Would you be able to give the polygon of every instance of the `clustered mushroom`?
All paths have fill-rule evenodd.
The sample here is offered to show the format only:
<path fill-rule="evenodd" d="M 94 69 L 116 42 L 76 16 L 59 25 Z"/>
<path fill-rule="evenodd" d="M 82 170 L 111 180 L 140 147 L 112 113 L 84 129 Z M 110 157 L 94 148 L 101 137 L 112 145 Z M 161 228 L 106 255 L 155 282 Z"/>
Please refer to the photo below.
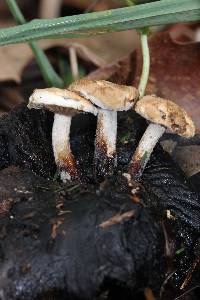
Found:
<path fill-rule="evenodd" d="M 106 175 L 111 175 L 117 163 L 116 147 L 117 127 L 117 111 L 127 111 L 135 106 L 135 111 L 147 120 L 151 122 L 148 126 L 131 160 L 129 167 L 129 173 L 132 179 L 136 179 L 140 178 L 145 167 L 156 144 L 167 128 L 174 133 L 187 138 L 194 136 L 195 132 L 195 127 L 192 120 L 183 109 L 171 101 L 154 96 L 145 96 L 136 103 L 139 97 L 139 93 L 136 88 L 129 86 L 115 84 L 104 80 L 90 80 L 82 79 L 71 84 L 68 89 L 49 88 L 45 89 L 38 89 L 31 95 L 28 108 L 45 109 L 55 112 L 52 134 L 52 142 L 55 159 L 60 175 L 62 181 L 81 179 L 80 173 L 70 147 L 70 132 L 71 120 L 74 115 L 78 113 L 91 113 L 97 116 L 97 122 L 94 161 L 95 175 L 100 178 Z"/>
<path fill-rule="evenodd" d="M 145 167 L 155 146 L 160 138 L 168 128 L 172 133 L 178 134 L 180 136 L 187 138 L 193 137 L 195 133 L 195 128 L 194 124 L 192 120 L 184 110 L 179 106 L 173 102 L 169 100 L 160 98 L 153 95 L 144 96 L 140 101 L 138 101 L 135 107 L 135 111 L 147 120 L 151 122 L 148 126 L 142 137 L 136 150 L 131 160 L 129 167 L 129 173 L 132 178 L 136 179 L 140 178 Z"/>
<path fill-rule="evenodd" d="M 113 173 L 113 169 L 116 167 L 117 161 L 116 149 L 117 127 L 117 111 L 126 111 L 132 108 L 135 102 L 139 97 L 139 93 L 137 89 L 131 86 L 120 85 L 110 82 L 103 80 L 87 80 L 83 79 L 72 83 L 68 88 L 73 91 L 78 93 L 93 103 L 98 109 L 97 123 L 96 134 L 95 146 L 94 165 L 95 173 L 98 178 L 103 177 L 107 174 L 109 175 Z"/>
<path fill-rule="evenodd" d="M 96 108 L 91 102 L 75 93 L 66 89 L 50 88 L 44 89 L 36 89 L 31 96 L 29 101 L 28 108 L 42 109 L 46 109 L 51 111 L 55 113 L 54 117 L 54 121 L 52 131 L 52 143 L 56 165 L 57 165 L 60 175 L 62 181 L 65 182 L 68 180 L 73 180 L 80 179 L 80 175 L 73 155 L 71 151 L 70 142 L 70 130 L 72 117 L 77 114 L 83 112 L 87 113 L 91 113 L 97 115 L 98 112 Z"/>
<path fill-rule="evenodd" d="M 90 113 L 97 115 L 97 124 L 95 146 L 95 154 L 94 158 L 95 174 L 100 177 L 112 173 L 116 164 L 116 147 L 117 125 L 117 111 L 127 110 L 132 108 L 139 95 L 138 91 L 134 87 L 116 84 L 102 80 L 100 81 L 84 80 L 80 80 L 70 85 L 69 89 L 60 89 L 56 88 L 38 89 L 31 95 L 28 107 L 38 109 L 46 109 L 55 112 L 52 134 L 52 142 L 55 159 L 62 181 L 80 179 L 80 175 L 73 155 L 70 146 L 70 130 L 71 120 L 74 115 L 81 112 Z"/>

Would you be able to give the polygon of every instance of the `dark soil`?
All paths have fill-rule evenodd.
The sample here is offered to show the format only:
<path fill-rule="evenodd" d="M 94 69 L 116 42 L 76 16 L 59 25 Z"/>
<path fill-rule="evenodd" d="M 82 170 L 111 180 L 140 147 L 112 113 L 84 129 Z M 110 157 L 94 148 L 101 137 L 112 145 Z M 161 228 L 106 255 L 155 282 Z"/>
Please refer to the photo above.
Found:
<path fill-rule="evenodd" d="M 198 285 L 199 279 L 199 260 L 200 199 L 197 191 L 196 182 L 188 181 L 178 167 L 158 145 L 144 173 L 141 182 L 134 183 L 132 187 L 128 186 L 124 173 L 139 139 L 145 128 L 145 122 L 134 113 L 119 114 L 118 148 L 118 167 L 114 175 L 99 183 L 94 181 L 93 164 L 94 140 L 96 121 L 92 116 L 81 115 L 73 119 L 71 138 L 72 149 L 84 177 L 84 185 L 78 182 L 65 184 L 53 180 L 56 171 L 51 144 L 52 115 L 42 111 L 29 110 L 21 106 L 0 120 L 0 150 L 2 154 L 0 163 L 0 300 L 25 299 L 112 299 L 120 298 L 129 299 L 143 299 L 144 288 L 150 287 L 158 299 L 173 299 Z M 188 299 L 197 299 L 194 290 L 188 293 Z M 132 192 L 136 187 L 137 193 Z"/>

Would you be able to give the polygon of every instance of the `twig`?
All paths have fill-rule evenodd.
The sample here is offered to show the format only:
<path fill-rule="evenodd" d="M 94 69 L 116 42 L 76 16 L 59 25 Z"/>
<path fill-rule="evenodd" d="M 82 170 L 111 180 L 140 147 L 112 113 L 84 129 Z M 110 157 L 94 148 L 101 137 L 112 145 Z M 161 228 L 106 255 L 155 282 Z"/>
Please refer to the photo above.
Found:
<path fill-rule="evenodd" d="M 72 75 L 72 76 L 74 80 L 75 81 L 79 79 L 79 73 L 78 64 L 78 60 L 76 50 L 74 47 L 70 47 L 69 50 L 69 56 L 70 64 Z"/>
<path fill-rule="evenodd" d="M 189 283 L 192 277 L 192 275 L 196 268 L 198 266 L 200 262 L 200 258 L 198 257 L 197 256 L 196 260 L 195 260 L 190 268 L 186 277 L 180 288 L 180 290 L 186 289 L 185 288 Z"/>
<path fill-rule="evenodd" d="M 183 297 L 187 295 L 197 288 L 199 288 L 200 286 L 200 285 L 197 285 L 193 287 L 183 293 L 179 296 L 174 299 L 175 300 L 183 300 L 184 298 Z"/>
<path fill-rule="evenodd" d="M 172 277 L 176 271 L 174 271 L 169 274 L 167 276 L 161 286 L 160 291 L 160 296 L 159 294 L 161 300 L 163 295 L 163 294 L 165 290 L 165 288 L 169 281 Z"/>
<path fill-rule="evenodd" d="M 120 213 L 117 214 L 105 221 L 100 224 L 99 227 L 104 229 L 110 226 L 118 224 L 125 220 L 126 220 L 134 216 L 135 214 L 135 210 L 131 210 L 129 211 L 128 211 L 124 213 L 120 214 Z"/>

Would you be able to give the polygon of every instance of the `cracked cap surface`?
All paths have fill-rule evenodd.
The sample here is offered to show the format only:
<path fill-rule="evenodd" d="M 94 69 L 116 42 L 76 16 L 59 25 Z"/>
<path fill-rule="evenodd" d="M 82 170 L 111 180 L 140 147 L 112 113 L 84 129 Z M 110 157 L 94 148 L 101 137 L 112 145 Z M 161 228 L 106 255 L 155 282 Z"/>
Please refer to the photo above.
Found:
<path fill-rule="evenodd" d="M 140 100 L 137 103 L 135 107 L 135 111 L 143 117 L 153 123 L 159 124 L 169 129 L 174 133 L 187 138 L 193 137 L 195 134 L 195 126 L 192 120 L 186 112 L 186 111 L 172 101 L 154 96 L 155 95 L 148 95 L 150 96 L 145 96 Z"/>
<path fill-rule="evenodd" d="M 71 84 L 69 87 L 70 90 L 77 92 L 82 96 L 89 100 L 97 106 L 103 109 L 118 111 L 124 111 L 128 110 L 132 108 L 135 102 L 139 97 L 139 93 L 137 89 L 131 86 L 121 85 L 116 84 L 108 81 L 102 80 L 93 80 L 81 79 Z"/>

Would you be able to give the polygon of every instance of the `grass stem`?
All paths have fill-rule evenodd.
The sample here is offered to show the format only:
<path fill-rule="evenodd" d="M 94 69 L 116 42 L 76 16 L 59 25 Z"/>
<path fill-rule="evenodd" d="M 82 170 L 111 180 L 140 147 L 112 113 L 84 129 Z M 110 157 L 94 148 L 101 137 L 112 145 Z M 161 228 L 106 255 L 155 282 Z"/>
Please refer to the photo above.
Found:
<path fill-rule="evenodd" d="M 133 0 L 125 0 L 125 1 L 127 5 L 127 6 L 131 6 L 135 5 L 135 1 Z"/>
<path fill-rule="evenodd" d="M 142 50 L 143 62 L 142 73 L 140 78 L 139 87 L 138 87 L 140 95 L 140 98 L 144 96 L 148 80 L 150 68 L 150 56 L 148 44 L 148 34 L 149 30 L 148 28 L 144 28 L 137 31 L 140 33 L 141 46 Z M 132 6 L 136 5 L 135 0 L 125 0 L 127 5 L 130 6 Z"/>
<path fill-rule="evenodd" d="M 47 86 L 64 87 L 64 83 L 63 81 L 55 71 L 49 61 L 43 50 L 41 50 L 35 42 L 30 42 L 29 45 L 33 52 L 35 56 L 36 61 L 41 71 L 43 77 L 47 85 Z M 18 24 L 21 25 L 26 23 L 26 21 L 18 5 L 17 4 L 16 0 L 6 0 L 6 2 L 8 6 L 10 11 Z"/>
<path fill-rule="evenodd" d="M 73 80 L 75 81 L 79 79 L 79 75 L 78 60 L 76 50 L 74 47 L 70 47 L 69 50 L 69 56 L 71 69 Z"/>
<path fill-rule="evenodd" d="M 144 96 L 148 80 L 149 76 L 150 68 L 150 55 L 148 43 L 148 29 L 143 29 L 138 31 L 140 31 L 141 46 L 142 50 L 143 62 L 142 73 L 140 78 L 139 87 L 138 87 L 140 95 L 140 98 Z"/>

